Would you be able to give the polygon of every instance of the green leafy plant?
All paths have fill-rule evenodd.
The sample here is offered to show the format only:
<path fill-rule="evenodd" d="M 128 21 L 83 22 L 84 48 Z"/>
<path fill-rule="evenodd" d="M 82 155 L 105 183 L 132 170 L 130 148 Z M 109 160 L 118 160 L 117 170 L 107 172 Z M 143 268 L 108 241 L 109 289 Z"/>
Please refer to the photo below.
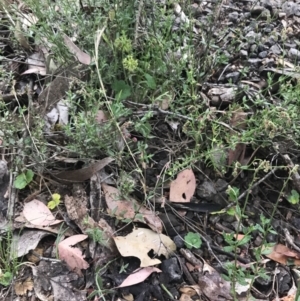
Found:
<path fill-rule="evenodd" d="M 299 203 L 299 194 L 296 190 L 292 189 L 291 192 L 291 193 L 288 197 L 288 201 L 292 204 L 294 205 Z"/>
<path fill-rule="evenodd" d="M 195 248 L 197 249 L 201 247 L 202 243 L 202 241 L 199 233 L 189 232 L 184 238 L 184 242 L 186 247 L 189 249 Z"/>
<path fill-rule="evenodd" d="M 13 278 L 13 274 L 9 271 L 7 271 L 3 273 L 0 268 L 0 283 L 1 285 L 6 286 L 10 285 L 11 282 Z"/>
<path fill-rule="evenodd" d="M 34 174 L 32 170 L 29 169 L 22 173 L 17 176 L 14 182 L 14 187 L 18 189 L 23 189 L 29 184 L 30 184 L 33 179 Z"/>
<path fill-rule="evenodd" d="M 53 209 L 57 207 L 60 203 L 60 198 L 61 198 L 60 194 L 54 193 L 52 196 L 52 200 L 49 201 L 47 207 L 48 205 L 48 208 L 52 210 Z"/>
<path fill-rule="evenodd" d="M 129 265 L 129 263 L 125 264 L 124 263 L 122 260 L 121 269 L 120 267 L 119 274 L 120 274 L 124 272 L 126 272 L 126 270 Z"/>
<path fill-rule="evenodd" d="M 98 228 L 90 228 L 86 230 L 86 234 L 95 242 L 98 243 L 103 246 L 107 246 L 107 240 L 108 239 L 104 238 L 104 234 L 102 230 Z"/>

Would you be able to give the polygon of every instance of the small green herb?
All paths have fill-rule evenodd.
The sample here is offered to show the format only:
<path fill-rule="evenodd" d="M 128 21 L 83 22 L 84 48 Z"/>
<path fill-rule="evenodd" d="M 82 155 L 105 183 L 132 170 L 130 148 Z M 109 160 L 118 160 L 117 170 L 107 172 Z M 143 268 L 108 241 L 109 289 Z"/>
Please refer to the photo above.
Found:
<path fill-rule="evenodd" d="M 59 195 L 61 194 L 54 193 L 52 196 L 52 200 L 48 202 L 48 208 L 52 210 L 53 209 L 57 207 L 59 205 L 61 196 Z"/>
<path fill-rule="evenodd" d="M 13 274 L 12 273 L 8 271 L 2 274 L 1 273 L 1 269 L 0 271 L 0 284 L 4 286 L 8 286 L 11 282 L 13 277 Z"/>
<path fill-rule="evenodd" d="M 294 205 L 299 203 L 299 193 L 295 190 L 293 190 L 295 189 L 291 190 L 291 194 L 289 195 L 288 200 L 290 203 Z"/>
<path fill-rule="evenodd" d="M 201 237 L 200 237 L 199 233 L 189 232 L 184 238 L 184 240 L 185 244 L 188 249 L 196 248 L 197 249 L 201 247 L 202 243 Z"/>
<path fill-rule="evenodd" d="M 32 181 L 34 174 L 32 170 L 26 170 L 28 171 L 24 172 L 17 176 L 14 182 L 14 187 L 18 189 L 23 189 Z"/>

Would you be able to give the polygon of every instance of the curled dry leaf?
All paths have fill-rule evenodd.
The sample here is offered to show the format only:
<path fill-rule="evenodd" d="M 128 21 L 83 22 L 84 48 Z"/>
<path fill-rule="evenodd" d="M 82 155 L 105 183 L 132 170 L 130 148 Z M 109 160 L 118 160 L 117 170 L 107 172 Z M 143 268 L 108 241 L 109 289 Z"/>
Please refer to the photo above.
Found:
<path fill-rule="evenodd" d="M 217 271 L 207 264 L 205 262 L 203 270 L 204 274 L 199 277 L 198 284 L 201 290 L 209 300 L 214 301 L 218 301 L 223 297 L 227 300 L 233 300 L 232 296 L 231 295 L 231 289 L 230 282 L 224 280 Z"/>
<path fill-rule="evenodd" d="M 137 201 L 132 198 L 129 200 L 121 200 L 119 191 L 115 188 L 102 182 L 102 188 L 104 192 L 109 214 L 114 214 L 117 218 L 122 219 L 131 219 L 134 221 L 144 223 L 148 225 L 153 230 L 161 234 L 163 228 L 161 219 L 157 216 L 156 216 L 155 212 L 149 210 L 142 205 L 138 204 Z"/>
<path fill-rule="evenodd" d="M 30 202 L 25 204 L 23 211 L 23 214 L 27 221 L 31 223 L 33 225 L 42 226 L 46 226 L 53 225 L 63 222 L 60 220 L 56 220 L 55 218 L 47 206 L 41 202 L 35 199 Z"/>
<path fill-rule="evenodd" d="M 28 293 L 27 292 L 27 291 L 31 291 L 33 288 L 33 282 L 31 278 L 28 278 L 24 281 L 18 281 L 14 284 L 15 292 L 17 295 L 22 296 Z"/>
<path fill-rule="evenodd" d="M 113 161 L 115 160 L 111 157 L 107 157 L 103 159 L 88 166 L 88 167 L 76 170 L 59 172 L 61 173 L 51 174 L 51 175 L 54 179 L 58 180 L 63 183 L 70 184 L 78 183 L 83 182 L 89 179 L 97 172 Z"/>
<path fill-rule="evenodd" d="M 196 180 L 193 172 L 191 169 L 188 169 L 184 170 L 178 174 L 176 180 L 175 180 L 171 182 L 170 191 L 170 201 L 173 202 L 190 202 L 190 200 L 194 194 L 196 187 Z"/>
<path fill-rule="evenodd" d="M 76 46 L 70 38 L 66 35 L 64 35 L 64 41 L 66 46 L 69 50 L 71 53 L 75 55 L 79 62 L 85 65 L 89 65 L 91 62 L 91 58 L 88 54 L 84 52 Z"/>
<path fill-rule="evenodd" d="M 36 52 L 32 54 L 27 58 L 26 63 L 28 64 L 28 68 L 24 73 L 23 71 L 22 75 L 26 74 L 30 74 L 34 73 L 44 75 L 42 76 L 46 75 L 46 69 L 44 56 L 42 52 L 40 51 L 41 52 Z"/>
<path fill-rule="evenodd" d="M 144 267 L 153 266 L 162 262 L 157 258 L 151 259 L 148 254 L 152 249 L 155 254 L 162 255 L 168 258 L 170 253 L 176 250 L 176 246 L 172 240 L 168 236 L 161 234 L 156 233 L 149 229 L 141 228 L 137 228 L 131 233 L 125 237 L 115 237 L 114 240 L 121 255 L 125 257 L 132 256 L 139 258 L 141 262 L 140 266 Z"/>
<path fill-rule="evenodd" d="M 131 286 L 142 282 L 150 276 L 153 272 L 157 272 L 159 273 L 163 272 L 159 269 L 154 267 L 147 267 L 145 268 L 137 269 L 124 280 L 118 287 L 119 288 L 129 286 Z"/>
<path fill-rule="evenodd" d="M 300 253 L 297 252 L 290 249 L 284 245 L 280 244 L 278 244 L 271 248 L 270 249 L 270 253 L 265 256 L 275 261 L 284 265 L 287 265 L 293 261 L 293 264 L 298 266 L 299 264 L 300 266 Z"/>
<path fill-rule="evenodd" d="M 89 265 L 83 258 L 82 251 L 78 248 L 72 247 L 77 243 L 82 241 L 88 237 L 89 236 L 85 235 L 79 234 L 81 235 L 75 235 L 68 238 L 62 241 L 58 244 L 59 257 L 60 259 L 65 261 L 69 268 L 80 276 L 82 276 L 81 268 L 82 269 L 86 269 L 90 266 Z"/>

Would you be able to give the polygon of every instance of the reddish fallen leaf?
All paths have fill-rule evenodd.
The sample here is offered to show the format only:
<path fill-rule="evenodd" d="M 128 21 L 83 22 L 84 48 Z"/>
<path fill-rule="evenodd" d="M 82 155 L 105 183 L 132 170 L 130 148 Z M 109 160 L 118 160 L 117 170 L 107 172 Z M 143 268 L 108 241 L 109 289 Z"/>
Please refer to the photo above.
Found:
<path fill-rule="evenodd" d="M 178 174 L 176 180 L 175 180 L 171 182 L 170 191 L 170 201 L 173 202 L 190 202 L 190 200 L 194 194 L 196 187 L 196 180 L 193 172 L 191 169 L 188 169 L 184 170 Z"/>
<path fill-rule="evenodd" d="M 129 200 L 123 200 L 120 198 L 120 194 L 117 188 L 111 186 L 104 183 L 102 183 L 102 188 L 104 192 L 109 214 L 113 214 L 120 219 L 130 219 L 134 221 L 143 223 L 147 224 L 150 228 L 156 232 L 161 233 L 163 228 L 162 222 L 160 218 L 153 211 L 149 210 L 145 207 L 132 198 Z"/>
<path fill-rule="evenodd" d="M 284 245 L 280 244 L 278 244 L 271 248 L 271 253 L 270 253 L 265 256 L 279 263 L 286 265 L 291 264 L 296 265 L 300 265 L 300 254 L 297 252 L 290 249 Z"/>
<path fill-rule="evenodd" d="M 64 35 L 64 41 L 66 46 L 72 54 L 74 54 L 80 63 L 87 65 L 89 65 L 91 62 L 91 58 L 88 54 L 84 52 L 76 46 L 70 38 L 66 35 Z"/>
<path fill-rule="evenodd" d="M 125 279 L 118 287 L 119 288 L 129 286 L 131 286 L 142 282 L 150 276 L 153 272 L 157 272 L 159 273 L 163 272 L 159 269 L 154 267 L 145 267 L 147 268 L 138 269 L 136 270 Z"/>
<path fill-rule="evenodd" d="M 60 259 L 65 261 L 69 268 L 80 276 L 82 276 L 81 268 L 82 269 L 86 269 L 90 266 L 89 265 L 83 258 L 82 252 L 79 248 L 73 247 L 77 243 L 82 241 L 88 237 L 87 235 L 79 234 L 80 235 L 75 235 L 68 238 L 62 241 L 58 244 L 59 257 Z"/>
<path fill-rule="evenodd" d="M 56 220 L 52 213 L 46 205 L 39 201 L 35 199 L 30 202 L 24 205 L 23 214 L 27 221 L 31 223 L 33 225 L 41 226 L 45 226 L 54 225 L 59 223 L 63 221 L 59 220 Z"/>

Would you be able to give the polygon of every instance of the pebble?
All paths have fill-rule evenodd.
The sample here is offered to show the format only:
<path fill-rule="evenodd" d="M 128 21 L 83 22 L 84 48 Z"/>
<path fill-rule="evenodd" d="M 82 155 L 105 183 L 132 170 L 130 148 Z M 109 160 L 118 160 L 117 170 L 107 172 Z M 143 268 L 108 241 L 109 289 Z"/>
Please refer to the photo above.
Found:
<path fill-rule="evenodd" d="M 294 48 L 291 48 L 288 52 L 288 56 L 289 58 L 299 60 L 300 58 L 300 51 Z"/>

